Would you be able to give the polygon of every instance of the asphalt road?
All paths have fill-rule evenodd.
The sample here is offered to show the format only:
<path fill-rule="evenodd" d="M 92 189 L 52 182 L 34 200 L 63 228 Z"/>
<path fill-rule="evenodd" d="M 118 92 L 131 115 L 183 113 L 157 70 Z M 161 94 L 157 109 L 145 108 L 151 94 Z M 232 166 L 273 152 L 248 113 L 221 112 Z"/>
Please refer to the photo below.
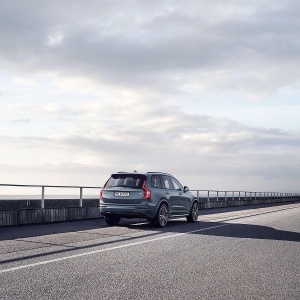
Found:
<path fill-rule="evenodd" d="M 165 229 L 154 228 L 142 220 L 122 220 L 119 227 L 107 227 L 102 219 L 60 223 L 0 228 L 0 299 L 162 299 L 280 299 L 300 299 L 300 204 L 290 204 L 278 206 L 254 206 L 241 208 L 202 210 L 198 223 L 190 224 L 183 219 L 170 221 Z"/>

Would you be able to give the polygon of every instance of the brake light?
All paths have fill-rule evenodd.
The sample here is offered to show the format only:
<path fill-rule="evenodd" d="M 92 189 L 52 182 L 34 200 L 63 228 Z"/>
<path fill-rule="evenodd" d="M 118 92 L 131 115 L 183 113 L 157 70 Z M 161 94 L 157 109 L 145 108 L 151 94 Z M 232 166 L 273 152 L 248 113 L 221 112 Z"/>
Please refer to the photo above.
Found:
<path fill-rule="evenodd" d="M 151 197 L 151 192 L 146 186 L 146 180 L 143 184 L 142 188 L 144 192 L 144 195 L 143 200 L 149 200 Z"/>
<path fill-rule="evenodd" d="M 108 179 L 105 184 L 104 183 L 103 187 L 100 192 L 100 200 L 102 200 L 103 189 L 104 189 L 108 181 Z"/>

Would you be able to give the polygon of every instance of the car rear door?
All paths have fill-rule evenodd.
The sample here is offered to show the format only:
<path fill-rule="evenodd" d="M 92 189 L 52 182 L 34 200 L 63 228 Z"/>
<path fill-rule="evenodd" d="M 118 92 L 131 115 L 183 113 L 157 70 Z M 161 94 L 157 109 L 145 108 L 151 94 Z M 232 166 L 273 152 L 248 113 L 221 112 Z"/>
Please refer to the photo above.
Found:
<path fill-rule="evenodd" d="M 172 185 L 172 183 L 169 176 L 165 175 L 161 175 L 163 187 L 165 191 L 165 195 L 168 201 L 169 207 L 169 214 L 172 215 L 176 214 L 177 207 L 176 202 L 176 191 L 174 191 L 174 189 Z"/>

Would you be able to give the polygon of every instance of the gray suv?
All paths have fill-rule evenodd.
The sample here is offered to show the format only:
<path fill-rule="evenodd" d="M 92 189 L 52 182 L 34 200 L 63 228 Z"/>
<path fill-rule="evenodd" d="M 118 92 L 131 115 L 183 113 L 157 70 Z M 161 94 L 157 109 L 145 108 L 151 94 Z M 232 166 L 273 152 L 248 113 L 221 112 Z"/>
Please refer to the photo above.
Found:
<path fill-rule="evenodd" d="M 180 217 L 186 216 L 188 222 L 196 222 L 198 218 L 198 200 L 189 190 L 186 186 L 183 187 L 178 180 L 171 175 L 160 172 L 134 173 L 119 172 L 111 176 L 102 189 L 100 196 L 100 210 L 108 225 L 117 225 L 122 217 L 127 218 L 145 218 L 149 220 L 155 225 L 159 227 L 164 227 L 167 223 L 169 218 Z"/>

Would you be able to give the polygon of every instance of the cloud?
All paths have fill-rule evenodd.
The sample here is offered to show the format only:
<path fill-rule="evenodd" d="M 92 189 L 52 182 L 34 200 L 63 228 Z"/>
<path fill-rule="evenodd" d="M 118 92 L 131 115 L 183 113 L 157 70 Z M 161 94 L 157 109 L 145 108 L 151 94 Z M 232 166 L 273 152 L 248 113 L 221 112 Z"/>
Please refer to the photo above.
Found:
<path fill-rule="evenodd" d="M 64 32 L 60 29 L 58 29 L 52 32 L 48 35 L 48 45 L 52 47 L 54 47 L 59 45 L 63 42 L 64 36 Z"/>
<path fill-rule="evenodd" d="M 72 76 L 74 74 L 94 78 L 107 84 L 129 86 L 146 86 L 159 89 L 161 80 L 170 85 L 175 83 L 183 86 L 189 83 L 192 76 L 199 90 L 216 88 L 245 93 L 260 94 L 278 91 L 278 87 L 293 83 L 299 76 L 299 44 L 297 39 L 299 20 L 295 16 L 300 7 L 294 0 L 284 4 L 278 0 L 270 6 L 257 1 L 247 4 L 229 0 L 225 4 L 219 1 L 208 5 L 202 1 L 190 1 L 184 4 L 178 1 L 162 1 L 159 7 L 150 5 L 145 2 L 130 1 L 130 10 L 128 0 L 121 5 L 110 1 L 92 2 L 85 9 L 76 1 L 50 5 L 44 2 L 36 1 L 25 3 L 11 1 L 2 4 L 0 17 L 4 23 L 1 32 L 2 39 L 0 55 L 5 62 L 25 72 L 57 72 L 62 75 Z M 68 9 L 68 15 L 62 13 Z"/>
<path fill-rule="evenodd" d="M 250 178 L 258 176 L 266 181 L 273 180 L 300 179 L 299 166 L 300 138 L 298 134 L 287 132 L 277 129 L 266 129 L 249 127 L 225 118 L 215 118 L 207 115 L 187 114 L 175 106 L 155 107 L 145 103 L 140 107 L 136 102 L 129 111 L 121 102 L 115 107 L 113 103 L 106 111 L 101 105 L 93 102 L 83 106 L 56 105 L 55 109 L 48 109 L 44 107 L 27 109 L 32 112 L 31 117 L 39 129 L 39 122 L 34 117 L 42 113 L 43 119 L 52 117 L 56 120 L 64 119 L 71 115 L 69 129 L 59 128 L 63 123 L 58 123 L 56 129 L 46 135 L 39 136 L 40 132 L 28 134 L 12 138 L 2 136 L 1 140 L 6 144 L 7 150 L 11 148 L 19 149 L 12 158 L 12 164 L 43 166 L 49 170 L 60 170 L 64 173 L 71 170 L 67 166 L 71 166 L 78 174 L 82 172 L 88 176 L 88 170 L 92 169 L 90 176 L 95 176 L 96 170 L 105 181 L 105 176 L 109 173 L 121 170 L 129 171 L 135 169 L 142 171 L 157 170 L 167 171 L 189 179 L 191 185 L 198 188 L 197 183 L 200 177 L 208 186 L 202 188 L 218 188 L 208 181 L 208 178 L 214 177 L 222 188 L 224 184 L 231 185 L 231 189 L 237 189 L 236 182 L 228 182 L 229 178 L 240 177 L 240 188 L 248 189 Z M 114 118 L 114 126 L 105 123 L 110 117 Z M 255 184 L 259 184 L 259 179 L 252 180 Z M 221 183 L 220 177 L 228 178 Z M 92 179 L 93 184 L 97 183 Z"/>
<path fill-rule="evenodd" d="M 32 121 L 29 119 L 15 119 L 17 120 L 13 120 L 12 123 L 15 124 L 24 124 L 29 123 Z"/>

